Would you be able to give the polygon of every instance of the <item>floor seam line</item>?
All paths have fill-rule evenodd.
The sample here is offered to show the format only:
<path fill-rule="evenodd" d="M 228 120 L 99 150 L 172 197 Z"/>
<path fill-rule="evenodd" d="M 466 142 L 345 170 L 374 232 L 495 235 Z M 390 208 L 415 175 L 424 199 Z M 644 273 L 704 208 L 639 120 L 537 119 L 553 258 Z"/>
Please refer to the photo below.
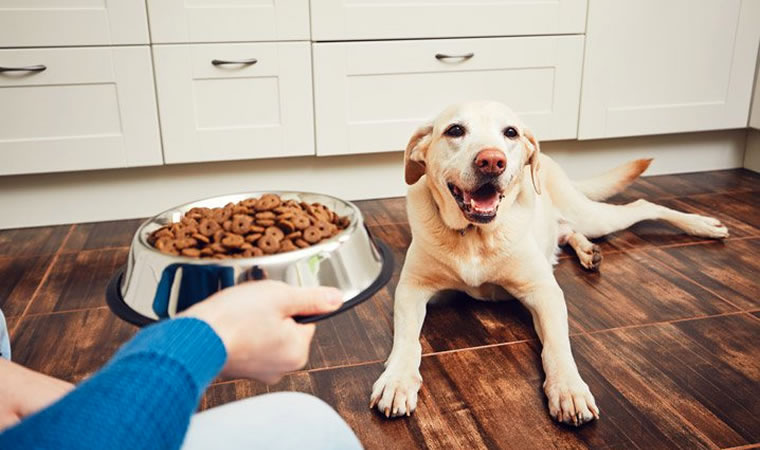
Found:
<path fill-rule="evenodd" d="M 471 347 L 433 352 L 422 355 L 423 359 L 425 357 L 445 355 L 464 351 L 479 350 L 483 349 L 507 346 L 517 344 L 521 344 L 535 342 L 537 339 L 529 339 L 527 340 L 523 340 L 500 343 Z M 376 364 L 381 364 L 385 361 L 381 359 L 375 359 L 377 360 L 372 360 L 348 364 L 344 364 L 332 366 L 315 368 L 291 372 L 285 375 L 291 375 L 315 373 L 331 370 L 358 367 Z M 246 381 L 242 379 L 237 379 L 214 383 L 210 384 L 214 386 L 233 383 L 239 381 Z"/>
<path fill-rule="evenodd" d="M 381 363 L 384 361 L 382 360 L 371 360 L 356 363 L 346 364 L 308 369 L 286 373 L 285 376 L 290 376 L 294 375 L 316 373 L 331 370 L 358 367 Z M 241 381 L 254 381 L 256 380 L 242 379 L 236 379 L 232 380 L 229 380 L 211 383 L 210 386 L 214 386 L 230 384 Z"/>
<path fill-rule="evenodd" d="M 377 358 L 376 360 L 372 360 L 355 363 L 336 365 L 337 366 L 322 367 L 309 369 L 300 371 L 294 373 L 316 373 L 328 370 L 358 367 L 375 364 L 382 363 L 385 361 Z"/>
<path fill-rule="evenodd" d="M 94 248 L 72 249 L 64 249 L 61 254 L 68 254 L 88 252 L 105 251 L 119 250 L 130 249 L 131 247 L 129 244 L 124 246 L 115 246 L 99 248 Z"/>
<path fill-rule="evenodd" d="M 477 346 L 463 348 L 438 351 L 431 352 L 420 355 L 424 358 L 425 357 L 443 355 L 450 354 L 465 351 L 475 350 L 486 349 L 505 346 L 534 342 L 538 339 L 525 339 L 521 340 L 498 343 L 481 345 Z"/>
<path fill-rule="evenodd" d="M 653 322 L 642 324 L 635 324 L 597 330 L 584 333 L 570 333 L 570 336 L 577 336 L 592 335 L 623 330 L 642 328 L 653 326 L 671 324 L 696 320 L 702 320 L 735 315 L 749 314 L 749 311 L 733 311 L 724 313 L 675 319 Z"/>
<path fill-rule="evenodd" d="M 718 242 L 736 241 L 756 239 L 760 239 L 760 235 L 749 235 L 751 236 L 731 237 L 722 240 L 712 239 L 707 239 L 698 241 L 672 244 L 658 245 L 655 244 L 624 249 L 608 249 L 603 251 L 604 254 L 616 254 L 630 252 L 637 252 L 649 250 L 660 249 L 674 248 L 690 246 L 705 245 L 709 245 Z M 576 255 L 562 255 L 559 259 L 571 258 Z M 596 243 L 596 245 L 600 245 L 600 243 Z"/>
<path fill-rule="evenodd" d="M 98 307 L 81 308 L 68 310 L 58 311 L 43 312 L 33 313 L 29 313 L 24 317 L 36 317 L 54 315 L 60 315 L 62 314 L 73 313 L 91 311 L 106 309 L 108 309 L 108 306 L 96 306 Z"/>
<path fill-rule="evenodd" d="M 715 195 L 736 194 L 759 191 L 758 189 L 750 188 L 746 188 L 744 189 L 739 189 L 724 191 L 715 191 L 699 193 L 685 194 L 669 196 L 654 197 L 650 200 L 649 198 L 645 198 L 646 200 L 655 202 L 661 200 L 670 200 L 674 199 L 694 197 L 698 196 Z M 646 177 L 642 177 L 642 179 L 646 179 Z M 633 185 L 631 188 L 635 188 Z"/>
<path fill-rule="evenodd" d="M 677 270 L 655 256 L 653 255 L 656 260 L 663 266 L 668 270 L 685 279 L 715 296 L 722 301 L 728 305 L 734 307 L 738 311 L 743 311 L 743 309 L 729 300 L 718 294 L 711 289 L 703 285 L 696 280 Z"/>
<path fill-rule="evenodd" d="M 722 447 L 721 450 L 747 450 L 751 449 L 758 448 L 760 447 L 760 441 L 757 442 L 743 445 L 739 446 L 729 447 Z"/>
<path fill-rule="evenodd" d="M 76 228 L 77 224 L 71 224 L 68 231 L 56 253 L 52 257 L 50 262 L 38 284 L 31 296 L 21 315 L 19 315 L 13 330 L 10 330 L 10 335 L 14 336 L 27 314 L 33 303 L 36 299 L 42 287 L 49 277 L 53 267 L 57 262 L 66 244 Z"/>
<path fill-rule="evenodd" d="M 653 397 L 660 400 L 666 409 L 670 410 L 674 416 L 680 418 L 680 422 L 684 427 L 693 431 L 695 435 L 701 436 L 705 442 L 709 442 L 714 444 L 714 441 L 695 424 L 682 414 L 680 409 L 666 401 L 666 396 L 661 395 L 653 386 L 644 384 L 644 389 L 648 391 Z M 643 373 L 634 366 L 630 366 L 630 370 L 632 370 L 636 376 L 645 379 L 647 374 Z M 667 377 L 667 374 L 657 367 L 652 366 L 652 368 L 663 375 Z M 588 337 L 597 344 L 601 344 L 598 339 L 592 336 Z M 613 384 L 612 380 L 609 380 L 610 385 L 620 392 L 618 388 Z"/>

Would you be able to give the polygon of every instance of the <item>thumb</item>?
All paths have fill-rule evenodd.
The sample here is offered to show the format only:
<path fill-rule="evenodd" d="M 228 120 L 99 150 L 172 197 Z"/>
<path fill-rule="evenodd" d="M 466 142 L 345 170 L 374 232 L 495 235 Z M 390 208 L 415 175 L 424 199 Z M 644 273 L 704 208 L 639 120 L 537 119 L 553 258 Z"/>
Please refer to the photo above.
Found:
<path fill-rule="evenodd" d="M 293 288 L 288 294 L 283 303 L 282 311 L 286 317 L 305 315 L 313 315 L 331 312 L 337 309 L 342 303 L 342 293 L 338 290 L 334 288 L 322 287 L 316 288 Z"/>

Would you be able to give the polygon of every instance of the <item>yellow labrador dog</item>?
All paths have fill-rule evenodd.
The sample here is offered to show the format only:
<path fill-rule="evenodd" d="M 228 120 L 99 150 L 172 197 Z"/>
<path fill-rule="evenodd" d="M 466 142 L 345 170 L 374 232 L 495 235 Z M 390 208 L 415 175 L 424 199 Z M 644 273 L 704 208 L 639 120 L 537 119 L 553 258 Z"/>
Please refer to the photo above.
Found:
<path fill-rule="evenodd" d="M 727 238 L 728 230 L 715 218 L 683 213 L 641 199 L 623 206 L 599 202 L 624 189 L 647 168 L 651 160 L 638 160 L 581 183 L 573 183 L 553 160 L 541 154 L 536 137 L 509 108 L 497 102 L 479 102 L 450 106 L 431 123 L 416 130 L 405 151 L 405 178 L 408 185 L 407 210 L 413 237 L 395 294 L 393 347 L 384 371 L 374 385 L 369 404 L 388 416 L 408 415 L 415 409 L 422 380 L 419 370 L 422 355 L 419 339 L 428 301 L 438 290 L 460 290 L 477 299 L 496 300 L 517 297 L 532 314 L 535 329 L 543 347 L 541 356 L 546 379 L 543 385 L 551 417 L 561 422 L 578 426 L 600 416 L 594 397 L 578 372 L 569 343 L 566 305 L 562 291 L 553 274 L 559 244 L 569 244 L 574 248 L 584 268 L 596 269 L 602 259 L 598 248 L 587 239 L 599 237 L 644 220 L 663 220 L 693 235 L 714 238 Z"/>

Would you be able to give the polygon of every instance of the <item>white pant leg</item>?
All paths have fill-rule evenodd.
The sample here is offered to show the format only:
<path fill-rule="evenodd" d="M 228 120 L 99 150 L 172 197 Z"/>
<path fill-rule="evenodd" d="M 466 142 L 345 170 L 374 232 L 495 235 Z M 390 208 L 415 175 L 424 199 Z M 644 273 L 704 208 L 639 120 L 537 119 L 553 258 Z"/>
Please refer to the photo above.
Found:
<path fill-rule="evenodd" d="M 11 358 L 10 338 L 5 319 L 1 309 L 0 312 L 0 357 L 10 360 Z"/>
<path fill-rule="evenodd" d="M 294 392 L 280 392 L 253 397 L 230 403 L 195 414 L 192 419 L 182 447 L 182 450 L 211 449 L 362 449 L 361 444 L 351 429 L 331 407 L 321 400 L 310 395 Z"/>

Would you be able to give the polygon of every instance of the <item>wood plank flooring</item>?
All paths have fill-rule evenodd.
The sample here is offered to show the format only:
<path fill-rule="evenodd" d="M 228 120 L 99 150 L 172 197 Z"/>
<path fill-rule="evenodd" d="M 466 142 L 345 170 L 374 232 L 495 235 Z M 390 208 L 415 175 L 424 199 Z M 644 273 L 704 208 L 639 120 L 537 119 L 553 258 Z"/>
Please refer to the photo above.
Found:
<path fill-rule="evenodd" d="M 308 366 L 272 387 L 245 380 L 219 379 L 204 395 L 200 409 L 263 393 L 289 389 L 311 393 L 327 401 L 349 422 L 367 448 L 727 448 L 760 445 L 760 208 L 760 175 L 744 170 L 721 171 L 643 178 L 612 201 L 622 204 L 640 197 L 686 211 L 716 216 L 728 226 L 732 236 L 722 243 L 690 237 L 664 224 L 644 223 L 602 239 L 604 259 L 600 273 L 583 271 L 569 249 L 562 256 L 555 272 L 567 298 L 572 343 L 579 369 L 597 398 L 602 419 L 579 429 L 558 425 L 549 420 L 541 385 L 540 349 L 529 314 L 517 301 L 497 303 L 475 302 L 459 293 L 444 293 L 429 308 L 421 339 L 423 354 L 421 370 L 424 381 L 418 408 L 412 417 L 388 420 L 368 408 L 369 392 L 392 345 L 392 297 L 410 239 L 403 198 L 357 201 L 373 234 L 391 245 L 397 264 L 391 282 L 368 302 L 318 325 Z M 110 276 L 126 259 L 131 238 L 141 220 L 133 220 L 0 231 L 0 304 L 11 329 L 14 360 L 32 368 L 77 383 L 101 367 L 137 329 L 117 319 L 105 306 L 103 291 Z"/>

